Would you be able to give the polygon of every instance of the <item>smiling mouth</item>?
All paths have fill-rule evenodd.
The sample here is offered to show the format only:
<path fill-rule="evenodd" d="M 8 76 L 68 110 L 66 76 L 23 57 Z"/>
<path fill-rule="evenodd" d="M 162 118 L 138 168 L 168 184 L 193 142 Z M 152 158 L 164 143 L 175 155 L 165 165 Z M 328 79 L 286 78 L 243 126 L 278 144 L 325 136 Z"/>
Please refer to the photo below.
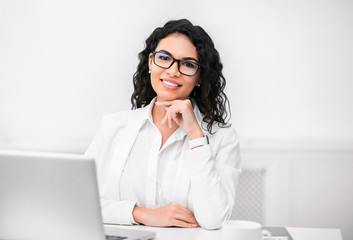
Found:
<path fill-rule="evenodd" d="M 161 79 L 161 81 L 167 85 L 174 87 L 179 87 L 183 85 L 178 84 L 180 85 L 170 82 L 169 82 L 165 80 Z"/>

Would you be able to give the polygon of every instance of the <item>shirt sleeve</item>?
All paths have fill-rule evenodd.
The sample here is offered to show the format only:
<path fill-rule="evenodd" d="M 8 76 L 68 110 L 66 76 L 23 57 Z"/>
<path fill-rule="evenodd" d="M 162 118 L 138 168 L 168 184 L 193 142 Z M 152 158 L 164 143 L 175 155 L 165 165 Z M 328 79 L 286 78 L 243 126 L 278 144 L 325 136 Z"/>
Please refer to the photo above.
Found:
<path fill-rule="evenodd" d="M 190 192 L 192 198 L 194 214 L 197 220 L 202 227 L 206 229 L 218 229 L 224 222 L 230 218 L 235 201 L 236 190 L 239 176 L 241 174 L 240 163 L 240 155 L 238 138 L 234 129 L 231 127 L 221 129 L 218 136 L 210 139 L 210 144 L 195 148 L 189 151 L 191 179 Z"/>
<path fill-rule="evenodd" d="M 136 202 L 132 201 L 121 201 L 109 199 L 104 199 L 102 198 L 100 199 L 101 203 L 103 221 L 104 223 L 128 225 L 137 224 L 134 220 L 133 215 L 132 217 L 132 212 L 136 204 Z"/>

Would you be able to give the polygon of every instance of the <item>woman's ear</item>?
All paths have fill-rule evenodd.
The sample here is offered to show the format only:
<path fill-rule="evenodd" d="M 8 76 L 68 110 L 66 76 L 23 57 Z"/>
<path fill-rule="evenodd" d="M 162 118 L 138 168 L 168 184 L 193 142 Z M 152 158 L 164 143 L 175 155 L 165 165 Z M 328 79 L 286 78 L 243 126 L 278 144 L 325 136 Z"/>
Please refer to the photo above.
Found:
<path fill-rule="evenodd" d="M 154 54 L 150 53 L 148 57 L 148 66 L 151 71 L 152 63 L 152 55 Z"/>
<path fill-rule="evenodd" d="M 198 76 L 195 84 L 196 87 L 200 87 L 200 86 L 202 82 L 201 78 L 202 77 Z"/>

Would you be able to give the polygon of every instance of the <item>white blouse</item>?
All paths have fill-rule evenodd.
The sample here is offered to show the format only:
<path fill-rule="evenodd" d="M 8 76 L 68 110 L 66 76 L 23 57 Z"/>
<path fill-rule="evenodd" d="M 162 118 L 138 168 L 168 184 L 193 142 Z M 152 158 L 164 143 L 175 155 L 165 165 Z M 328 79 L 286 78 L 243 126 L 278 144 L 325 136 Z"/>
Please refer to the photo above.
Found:
<path fill-rule="evenodd" d="M 140 130 L 126 162 L 121 178 L 120 185 L 120 195 L 122 199 L 134 202 L 140 207 L 155 208 L 166 206 L 172 203 L 172 190 L 176 175 L 176 167 L 182 152 L 184 142 L 187 136 L 185 131 L 179 127 L 168 139 L 161 149 L 160 148 L 162 141 L 162 136 L 158 129 L 153 123 L 151 111 L 153 107 L 149 107 L 146 116 L 146 120 Z"/>
<path fill-rule="evenodd" d="M 223 128 L 213 125 L 213 134 L 206 132 L 206 124 L 202 122 L 203 116 L 195 104 L 194 111 L 196 118 L 209 140 L 209 144 L 194 149 L 190 148 L 192 142 L 184 130 L 180 128 L 173 133 L 160 150 L 162 137 L 152 120 L 151 112 L 155 99 L 149 105 L 140 109 L 110 114 L 105 116 L 98 131 L 85 154 L 96 159 L 103 218 L 104 223 L 119 224 L 133 224 L 132 212 L 135 204 L 142 207 L 155 208 L 167 205 L 171 203 L 177 203 L 193 212 L 199 224 L 206 229 L 215 229 L 220 227 L 231 215 L 234 204 L 238 179 L 241 172 L 240 163 L 239 143 L 234 127 Z"/>

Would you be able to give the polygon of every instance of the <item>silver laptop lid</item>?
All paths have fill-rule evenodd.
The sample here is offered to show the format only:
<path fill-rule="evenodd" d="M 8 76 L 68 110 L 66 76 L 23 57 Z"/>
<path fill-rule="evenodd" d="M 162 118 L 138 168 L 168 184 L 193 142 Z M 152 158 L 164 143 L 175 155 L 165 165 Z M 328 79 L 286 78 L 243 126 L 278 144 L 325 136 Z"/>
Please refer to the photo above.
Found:
<path fill-rule="evenodd" d="M 96 178 L 95 163 L 93 159 L 79 155 L 46 153 L 23 152 L 17 151 L 0 150 L 0 239 L 23 239 L 68 240 L 72 239 L 99 240 L 104 239 L 104 234 L 98 194 L 98 188 Z"/>

